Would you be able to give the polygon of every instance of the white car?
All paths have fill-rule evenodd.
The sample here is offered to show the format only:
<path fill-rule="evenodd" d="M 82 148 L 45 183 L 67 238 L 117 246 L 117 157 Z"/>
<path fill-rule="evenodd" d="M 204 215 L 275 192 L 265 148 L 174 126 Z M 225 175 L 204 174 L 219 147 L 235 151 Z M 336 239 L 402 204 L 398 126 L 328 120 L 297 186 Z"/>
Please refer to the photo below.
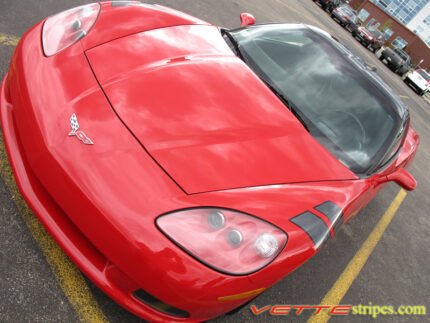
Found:
<path fill-rule="evenodd" d="M 419 95 L 423 95 L 430 91 L 430 74 L 426 71 L 422 69 L 418 69 L 409 73 L 406 77 L 404 81 L 407 84 L 415 90 Z"/>

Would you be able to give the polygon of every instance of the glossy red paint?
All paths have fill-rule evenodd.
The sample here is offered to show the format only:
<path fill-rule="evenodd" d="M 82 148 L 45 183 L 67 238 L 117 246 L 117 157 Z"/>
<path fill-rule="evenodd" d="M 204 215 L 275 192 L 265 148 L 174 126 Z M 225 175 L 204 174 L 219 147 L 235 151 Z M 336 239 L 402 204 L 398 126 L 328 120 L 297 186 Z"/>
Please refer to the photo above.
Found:
<path fill-rule="evenodd" d="M 97 22 L 92 31 L 81 41 L 82 45 L 85 50 L 92 48 L 115 39 L 141 32 L 151 30 L 172 26 L 187 25 L 210 25 L 204 21 L 173 9 L 158 5 L 139 4 L 127 6 L 112 6 L 110 2 L 104 2 Z"/>
<path fill-rule="evenodd" d="M 254 25 L 256 22 L 256 20 L 254 16 L 248 13 L 243 13 L 240 15 L 241 25 L 242 26 L 247 26 Z"/>
<path fill-rule="evenodd" d="M 159 164 L 189 194 L 235 188 L 266 185 L 318 181 L 357 179 L 355 175 L 337 160 L 308 133 L 292 114 L 242 60 L 235 56 L 220 35 L 218 28 L 211 26 L 177 26 L 130 35 L 85 52 L 98 80 L 117 114 Z M 109 59 L 113 61 L 109 64 L 104 63 Z M 265 169 L 256 173 L 255 169 Z"/>
<path fill-rule="evenodd" d="M 0 105 L 1 121 L 7 150 L 18 185 L 28 203 L 62 248 L 88 277 L 118 303 L 148 321 L 204 321 L 223 314 L 245 303 L 249 299 L 221 302 L 218 297 L 244 293 L 256 289 L 269 287 L 302 264 L 318 251 L 306 232 L 287 220 L 329 199 L 343 209 L 346 222 L 374 197 L 393 172 L 410 165 L 420 140 L 411 128 L 396 160 L 381 173 L 365 179 L 359 179 L 331 156 L 304 131 L 299 123 L 246 67 L 226 47 L 216 29 L 200 21 L 164 8 L 147 6 L 113 7 L 106 2 L 93 29 L 82 41 L 51 57 L 44 57 L 41 45 L 42 22 L 32 28 L 22 39 L 15 51 L 8 74 L 2 84 Z M 176 210 L 201 206 L 230 208 L 259 217 L 288 233 L 288 243 L 278 257 L 266 268 L 246 276 L 230 276 L 213 270 L 188 255 L 161 233 L 154 223 L 159 216 Z M 166 303 L 191 313 L 186 320 L 163 314 L 143 304 L 131 295 L 136 289 L 142 289 Z M 80 128 L 96 144 L 89 146 L 67 135 L 71 132 L 69 120 L 74 112 L 78 117 Z M 184 37 L 187 31 L 193 41 L 186 48 L 170 37 L 178 33 Z M 227 73 L 240 78 L 240 85 L 225 77 Z M 145 55 L 133 51 L 133 45 L 144 47 Z M 290 154 L 282 153 L 278 144 L 288 147 Z M 192 92 L 200 86 L 209 92 Z M 206 175 L 199 167 L 199 163 L 205 163 Z M 311 151 L 318 152 L 321 166 Z M 282 123 L 289 125 L 289 131 L 281 129 Z M 249 115 L 242 113 L 247 106 Z"/>

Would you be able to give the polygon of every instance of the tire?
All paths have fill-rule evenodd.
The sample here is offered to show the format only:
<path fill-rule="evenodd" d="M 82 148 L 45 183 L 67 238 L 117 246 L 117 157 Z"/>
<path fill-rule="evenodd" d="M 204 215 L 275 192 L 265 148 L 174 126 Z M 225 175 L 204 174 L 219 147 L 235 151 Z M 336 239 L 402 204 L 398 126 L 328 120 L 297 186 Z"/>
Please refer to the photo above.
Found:
<path fill-rule="evenodd" d="M 383 61 L 384 57 L 381 55 L 379 58 L 380 61 Z"/>

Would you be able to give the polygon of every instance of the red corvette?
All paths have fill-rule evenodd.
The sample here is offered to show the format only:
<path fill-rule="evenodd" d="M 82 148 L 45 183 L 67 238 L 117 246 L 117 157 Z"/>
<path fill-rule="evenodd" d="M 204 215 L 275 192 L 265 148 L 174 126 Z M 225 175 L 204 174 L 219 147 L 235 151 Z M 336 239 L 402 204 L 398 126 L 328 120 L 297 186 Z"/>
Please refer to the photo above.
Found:
<path fill-rule="evenodd" d="M 17 47 L 1 89 L 1 123 L 10 160 L 20 190 L 33 210 L 59 244 L 76 264 L 94 283 L 125 308 L 148 321 L 204 321 L 231 311 L 248 302 L 308 260 L 334 235 L 338 226 L 355 216 L 387 182 L 394 181 L 410 191 L 416 187 L 416 181 L 405 169 L 412 161 L 419 143 L 418 135 L 410 126 L 408 109 L 372 70 L 323 30 L 303 25 L 253 25 L 253 16 L 242 14 L 242 29 L 227 30 L 165 7 L 134 2 L 107 2 L 79 7 L 48 18 L 26 33 Z"/>

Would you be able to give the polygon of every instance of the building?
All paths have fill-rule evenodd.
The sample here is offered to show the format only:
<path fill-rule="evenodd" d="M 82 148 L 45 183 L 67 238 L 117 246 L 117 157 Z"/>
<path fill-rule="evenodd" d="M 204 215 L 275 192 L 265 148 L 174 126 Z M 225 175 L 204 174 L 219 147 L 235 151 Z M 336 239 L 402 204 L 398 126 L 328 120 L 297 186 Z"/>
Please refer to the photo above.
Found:
<path fill-rule="evenodd" d="M 379 7 L 405 25 L 424 40 L 430 46 L 430 0 L 370 0 Z"/>
<path fill-rule="evenodd" d="M 411 57 L 413 65 L 420 64 L 422 68 L 430 69 L 430 50 L 429 43 L 426 43 L 426 33 L 428 28 L 422 27 L 421 36 L 419 36 L 412 30 L 418 28 L 424 24 L 427 17 L 426 13 L 429 9 L 430 0 L 351 0 L 350 5 L 357 10 L 359 18 L 363 24 L 370 28 L 377 28 L 384 33 L 386 41 L 385 46 L 398 47 L 404 49 Z M 406 24 L 413 27 L 408 28 Z"/>
<path fill-rule="evenodd" d="M 411 19 L 407 24 L 407 27 L 419 36 L 430 46 L 430 0 L 418 13 L 418 14 Z"/>
<path fill-rule="evenodd" d="M 426 5 L 430 3 L 430 0 L 370 0 L 375 4 L 397 20 L 407 26 L 419 13 Z"/>

